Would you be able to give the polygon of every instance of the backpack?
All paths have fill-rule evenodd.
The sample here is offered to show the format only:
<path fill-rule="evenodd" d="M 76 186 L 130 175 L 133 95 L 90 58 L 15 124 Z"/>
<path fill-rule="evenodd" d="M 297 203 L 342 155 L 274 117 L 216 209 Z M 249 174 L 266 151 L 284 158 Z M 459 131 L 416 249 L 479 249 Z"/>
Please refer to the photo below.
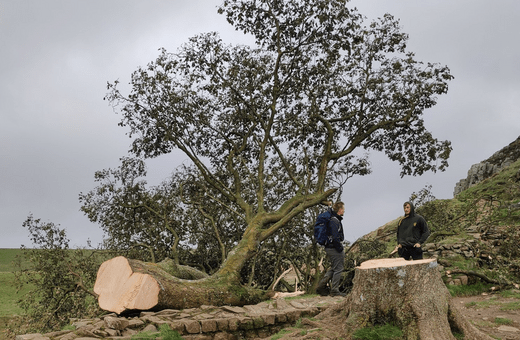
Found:
<path fill-rule="evenodd" d="M 327 211 L 320 214 L 317 218 L 314 227 L 314 238 L 317 243 L 324 246 L 331 242 L 330 235 L 330 231 L 329 222 L 332 216 L 331 210 L 327 210 Z"/>

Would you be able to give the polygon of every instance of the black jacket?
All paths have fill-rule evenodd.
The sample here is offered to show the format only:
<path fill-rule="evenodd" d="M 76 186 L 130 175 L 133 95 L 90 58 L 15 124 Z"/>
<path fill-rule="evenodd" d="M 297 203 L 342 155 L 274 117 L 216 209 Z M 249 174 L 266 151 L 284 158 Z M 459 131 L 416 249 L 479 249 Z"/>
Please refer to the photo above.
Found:
<path fill-rule="evenodd" d="M 343 217 L 338 215 L 331 208 L 332 216 L 329 223 L 330 233 L 332 241 L 325 246 L 327 248 L 335 248 L 338 252 L 342 252 L 344 248 L 342 243 L 344 240 L 344 234 L 341 220 L 342 221 Z"/>
<path fill-rule="evenodd" d="M 402 218 L 399 222 L 397 233 L 397 242 L 404 247 L 413 247 L 417 243 L 422 244 L 426 241 L 430 234 L 429 229 L 425 220 L 422 216 L 415 213 L 415 209 L 413 204 L 409 203 L 411 208 L 410 214 Z"/>

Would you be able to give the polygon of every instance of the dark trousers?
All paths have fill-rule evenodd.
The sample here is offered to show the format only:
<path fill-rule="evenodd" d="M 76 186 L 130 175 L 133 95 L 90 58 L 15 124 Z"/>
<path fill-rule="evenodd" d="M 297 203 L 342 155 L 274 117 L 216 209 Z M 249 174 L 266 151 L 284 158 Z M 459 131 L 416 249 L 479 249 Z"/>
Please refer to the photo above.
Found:
<path fill-rule="evenodd" d="M 407 247 L 403 246 L 400 248 L 398 248 L 398 255 L 406 260 L 411 260 L 409 259 L 416 260 L 423 259 L 423 252 L 421 247 Z"/>
<path fill-rule="evenodd" d="M 322 280 L 326 284 L 329 280 L 331 281 L 330 285 L 332 294 L 339 293 L 339 288 L 341 279 L 341 275 L 344 269 L 344 261 L 345 255 L 344 251 L 339 252 L 334 248 L 325 248 L 325 252 L 326 252 L 331 263 L 331 267 L 327 272 Z"/>

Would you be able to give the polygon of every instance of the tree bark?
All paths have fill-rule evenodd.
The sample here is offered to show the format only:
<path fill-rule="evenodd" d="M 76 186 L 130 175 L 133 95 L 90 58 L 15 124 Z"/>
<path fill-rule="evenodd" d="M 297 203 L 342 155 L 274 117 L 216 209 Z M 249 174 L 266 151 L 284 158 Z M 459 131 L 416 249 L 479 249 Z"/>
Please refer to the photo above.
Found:
<path fill-rule="evenodd" d="M 465 320 L 451 301 L 451 296 L 441 278 L 436 260 L 432 259 L 409 261 L 398 259 L 382 259 L 363 262 L 360 266 L 356 268 L 352 291 L 346 300 L 344 308 L 347 312 L 345 328 L 348 333 L 352 334 L 358 329 L 380 324 L 393 323 L 402 329 L 405 339 L 412 340 L 455 340 L 452 330 L 465 335 L 464 339 L 493 339 L 475 328 L 472 324 Z"/>
<path fill-rule="evenodd" d="M 117 257 L 104 262 L 99 268 L 93 291 L 98 295 L 99 308 L 119 314 L 135 310 L 149 310 L 194 308 L 203 305 L 235 305 L 254 304 L 266 299 L 273 293 L 256 290 L 244 287 L 232 279 L 216 275 L 198 280 L 185 280 L 174 277 L 162 269 L 159 265 L 121 257 Z"/>

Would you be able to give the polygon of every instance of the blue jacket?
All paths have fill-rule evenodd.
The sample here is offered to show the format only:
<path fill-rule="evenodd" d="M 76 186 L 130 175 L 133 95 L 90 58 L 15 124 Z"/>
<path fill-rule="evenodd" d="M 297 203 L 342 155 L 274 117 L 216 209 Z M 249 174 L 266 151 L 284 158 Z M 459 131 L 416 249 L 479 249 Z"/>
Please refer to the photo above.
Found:
<path fill-rule="evenodd" d="M 341 220 L 342 221 L 343 217 L 338 215 L 331 209 L 332 216 L 329 223 L 330 233 L 332 241 L 325 246 L 327 248 L 335 248 L 338 252 L 342 252 L 344 248 L 342 243 L 344 240 L 344 234 Z"/>

